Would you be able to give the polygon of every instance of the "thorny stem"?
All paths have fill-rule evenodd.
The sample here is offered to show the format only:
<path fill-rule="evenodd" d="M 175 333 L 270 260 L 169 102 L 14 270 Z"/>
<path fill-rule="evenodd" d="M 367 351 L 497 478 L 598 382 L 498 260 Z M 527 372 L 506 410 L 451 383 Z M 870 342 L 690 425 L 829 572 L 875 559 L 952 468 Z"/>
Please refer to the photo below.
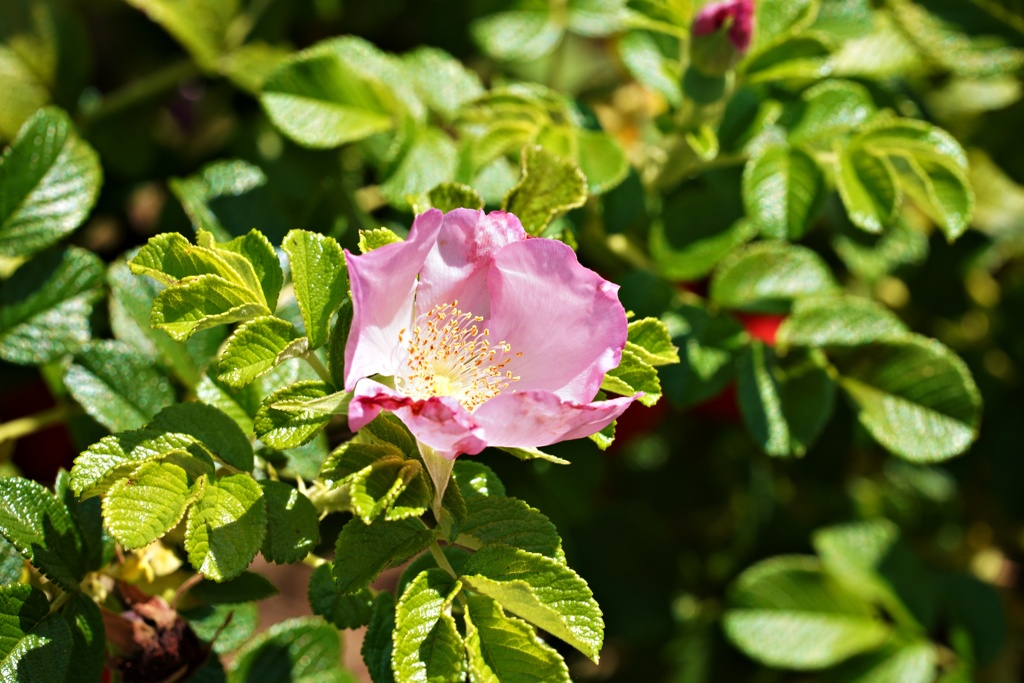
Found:
<path fill-rule="evenodd" d="M 79 408 L 66 404 L 61 404 L 35 414 L 10 421 L 0 425 L 0 443 L 10 440 L 15 440 L 55 424 L 62 422 L 67 418 L 81 412 Z"/>
<path fill-rule="evenodd" d="M 205 578 L 201 573 L 196 573 L 180 584 L 176 590 L 170 602 L 170 606 L 175 609 L 181 597 L 193 587 Z"/>

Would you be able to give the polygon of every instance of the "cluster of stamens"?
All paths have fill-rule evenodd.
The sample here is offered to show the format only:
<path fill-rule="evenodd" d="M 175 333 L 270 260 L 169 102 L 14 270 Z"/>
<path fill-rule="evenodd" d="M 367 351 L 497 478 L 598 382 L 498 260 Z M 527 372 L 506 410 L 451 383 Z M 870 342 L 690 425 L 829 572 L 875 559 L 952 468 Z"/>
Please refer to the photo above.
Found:
<path fill-rule="evenodd" d="M 460 402 L 467 410 L 472 411 L 520 379 L 505 367 L 515 358 L 523 357 L 521 352 L 513 354 L 507 341 L 491 343 L 489 329 L 479 327 L 484 318 L 459 310 L 457 299 L 451 302 L 439 304 L 418 319 L 410 330 L 402 329 L 399 333 L 399 343 L 405 352 L 404 373 L 396 377 L 396 389 L 414 399 L 421 400 L 435 396 L 451 396 Z"/>

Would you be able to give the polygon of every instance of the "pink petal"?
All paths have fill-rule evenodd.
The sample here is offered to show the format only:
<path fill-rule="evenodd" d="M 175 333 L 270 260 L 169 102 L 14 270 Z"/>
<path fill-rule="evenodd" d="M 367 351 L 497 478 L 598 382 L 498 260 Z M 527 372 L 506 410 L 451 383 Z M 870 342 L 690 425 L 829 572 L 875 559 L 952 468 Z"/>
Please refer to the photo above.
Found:
<path fill-rule="evenodd" d="M 511 387 L 518 392 L 537 390 L 549 391 L 562 398 L 580 403 L 588 402 L 596 395 L 605 373 L 618 365 L 627 337 L 627 322 L 624 310 L 617 297 L 618 286 L 603 279 L 596 273 L 580 265 L 573 250 L 562 242 L 546 239 L 529 239 L 508 245 L 495 255 L 487 280 L 493 316 L 487 323 L 493 344 L 503 340 L 510 344 L 512 354 L 523 353 L 506 367 L 521 378 Z"/>
<path fill-rule="evenodd" d="M 523 448 L 544 446 L 563 441 L 588 436 L 601 430 L 624 412 L 637 397 L 625 397 L 594 403 L 579 403 L 563 400 L 549 392 L 538 391 L 503 393 L 486 402 L 471 415 L 482 428 L 488 445 Z"/>
<path fill-rule="evenodd" d="M 435 208 L 418 216 L 414 221 L 407 241 L 386 245 L 359 257 L 345 251 L 353 299 L 354 315 L 345 353 L 345 389 L 351 391 L 359 379 L 375 374 L 394 375 L 393 353 L 398 344 L 399 331 L 411 323 L 418 274 L 435 242 L 442 225 L 442 213 Z"/>
<path fill-rule="evenodd" d="M 458 300 L 460 309 L 487 318 L 490 314 L 490 306 L 486 283 L 486 275 L 494 254 L 507 245 L 528 238 L 518 218 L 511 214 L 496 211 L 486 215 L 481 210 L 455 209 L 445 215 L 436 245 L 429 253 L 421 271 L 416 304 L 418 314 L 425 313 L 438 304 Z"/>
<path fill-rule="evenodd" d="M 407 397 L 386 386 L 371 380 L 363 380 L 356 385 L 355 393 L 349 407 L 349 427 L 354 433 L 371 421 L 383 410 L 391 411 L 408 427 L 417 440 L 431 447 L 448 459 L 453 459 L 461 454 L 477 454 L 486 447 L 482 431 L 470 413 L 456 401 L 448 397 L 434 397 L 419 401 Z"/>

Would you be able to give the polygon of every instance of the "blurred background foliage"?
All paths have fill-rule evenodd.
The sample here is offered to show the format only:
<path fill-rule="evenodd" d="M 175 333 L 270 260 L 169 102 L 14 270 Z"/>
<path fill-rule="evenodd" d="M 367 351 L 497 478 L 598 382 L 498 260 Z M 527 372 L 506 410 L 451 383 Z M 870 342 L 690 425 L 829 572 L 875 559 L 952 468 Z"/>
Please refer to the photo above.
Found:
<path fill-rule="evenodd" d="M 38 108 L 51 103 L 66 112 L 103 167 L 98 197 L 80 228 L 57 236 L 112 263 L 155 233 L 212 224 L 222 239 L 257 227 L 276 245 L 290 228 L 322 231 L 354 249 L 360 228 L 407 229 L 412 214 L 407 198 L 451 179 L 472 185 L 494 209 L 519 176 L 515 158 L 526 142 L 575 158 L 588 177 L 590 200 L 556 220 L 544 233 L 578 243 L 581 260 L 620 283 L 626 309 L 668 321 L 685 362 L 660 373 L 667 402 L 632 409 L 619 423 L 616 443 L 601 455 L 588 440 L 551 448 L 572 466 L 485 456 L 512 494 L 545 511 L 562 533 L 569 562 L 590 584 L 605 614 L 607 637 L 600 668 L 565 650 L 575 680 L 699 681 L 1016 681 L 1022 678 L 1024 503 L 1020 434 L 1024 403 L 1024 156 L 1017 134 L 1023 127 L 1024 6 L 1012 0 L 835 0 L 759 3 L 753 45 L 724 98 L 684 80 L 689 23 L 699 4 L 684 0 L 526 0 L 513 6 L 497 0 L 236 0 L 8 0 L 0 6 L 0 136 L 9 143 Z M 978 438 L 963 455 L 938 465 L 901 459 L 886 451 L 857 420 L 857 405 L 827 393 L 827 408 L 803 457 L 769 457 L 735 384 L 740 357 L 771 346 L 791 304 L 742 307 L 725 316 L 709 294 L 708 274 L 757 233 L 800 243 L 814 251 L 845 291 L 883 303 L 915 332 L 937 339 L 965 361 L 985 403 Z M 739 576 L 759 561 L 782 555 L 827 555 L 843 542 L 821 530 L 861 520 L 872 540 L 853 545 L 859 558 L 881 546 L 877 571 L 903 608 L 882 602 L 885 618 L 917 630 L 915 642 L 934 642 L 919 678 L 863 661 L 821 672 L 790 673 L 793 662 L 773 661 L 723 630 L 723 615 L 746 600 Z M 825 141 L 861 129 L 864 103 L 949 130 L 967 153 L 975 206 L 966 232 L 918 204 L 899 205 L 879 234 L 864 231 L 833 186 L 832 147 L 815 150 L 822 190 L 805 204 L 803 225 L 789 214 L 781 235 L 751 224 L 764 202 L 745 188 L 744 169 L 780 135 L 812 144 L 826 122 Z M 429 76 L 392 84 L 387 96 L 428 102 L 430 124 L 407 133 L 422 145 L 372 131 L 353 145 L 289 127 L 290 115 L 259 95 L 268 76 L 293 53 L 339 35 L 358 36 L 383 51 L 403 55 L 428 46 L 450 53 L 468 72 L 424 51 L 415 61 Z M 77 452 L 116 426 L 76 408 L 65 379 L 67 354 L 32 360 L 4 355 L 0 416 L 9 423 L 31 413 L 48 430 L 8 430 L 0 448 L 8 470 L 48 482 Z M 118 304 L 95 306 L 90 319 L 93 339 L 120 337 L 118 311 L 144 283 L 129 277 L 114 265 L 103 289 Z M 174 364 L 177 397 L 191 396 L 220 337 L 190 345 L 193 360 Z M 27 255 L 14 247 L 0 251 L 4 291 L 13 292 Z M 504 93 L 516 105 L 501 111 L 484 93 L 514 82 L 540 84 L 550 89 Z M 475 128 L 513 111 L 491 155 Z M 820 119 L 804 118 L 821 85 L 841 81 L 839 100 L 822 100 Z M 291 86 L 280 71 L 268 83 L 283 93 Z M 786 645 L 777 628 L 768 643 Z"/>

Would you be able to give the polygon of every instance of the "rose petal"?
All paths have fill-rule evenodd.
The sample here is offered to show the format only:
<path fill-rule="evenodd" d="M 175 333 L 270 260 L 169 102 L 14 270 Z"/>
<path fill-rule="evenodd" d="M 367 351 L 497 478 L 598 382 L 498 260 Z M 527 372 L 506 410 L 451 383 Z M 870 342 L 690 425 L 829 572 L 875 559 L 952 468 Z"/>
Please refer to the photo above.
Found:
<path fill-rule="evenodd" d="M 394 375 L 394 351 L 398 345 L 398 336 L 400 329 L 410 326 L 418 275 L 442 225 L 442 213 L 435 208 L 418 216 L 414 221 L 406 241 L 387 245 L 360 256 L 345 252 L 353 299 L 353 317 L 350 334 L 345 351 L 345 389 L 351 391 L 359 379 L 375 374 Z"/>
<path fill-rule="evenodd" d="M 487 444 L 482 437 L 482 431 L 468 411 L 456 401 L 448 397 L 434 397 L 420 401 L 402 395 L 389 387 L 371 380 L 363 380 L 358 383 L 349 407 L 349 427 L 354 433 L 371 421 L 383 410 L 391 411 L 408 427 L 417 440 L 431 447 L 448 459 L 452 459 L 461 454 L 476 454 L 483 450 Z"/>
<path fill-rule="evenodd" d="M 445 215 L 435 246 L 428 255 L 421 271 L 416 298 L 417 315 L 425 313 L 438 304 L 458 300 L 460 309 L 486 318 L 491 314 L 486 281 L 486 275 L 495 253 L 509 244 L 526 239 L 526 233 L 518 219 L 513 215 L 497 211 L 486 215 L 481 210 L 455 209 Z"/>
<path fill-rule="evenodd" d="M 553 393 L 541 391 L 518 392 L 499 394 L 485 403 L 472 414 L 473 419 L 483 430 L 487 445 L 524 448 L 545 446 L 562 441 L 588 436 L 601 430 L 622 414 L 637 397 L 625 397 L 593 403 L 578 403 L 561 399 Z"/>
<path fill-rule="evenodd" d="M 605 373 L 618 365 L 627 337 L 627 322 L 624 310 L 617 297 L 618 286 L 603 279 L 596 273 L 580 265 L 570 247 L 558 241 L 546 239 L 530 239 L 508 245 L 496 254 L 487 279 L 493 315 L 487 323 L 493 341 L 507 340 L 513 354 L 523 353 L 506 367 L 520 378 L 512 387 L 519 392 L 534 390 L 550 391 L 562 398 L 582 403 L 590 401 L 597 393 Z"/>

